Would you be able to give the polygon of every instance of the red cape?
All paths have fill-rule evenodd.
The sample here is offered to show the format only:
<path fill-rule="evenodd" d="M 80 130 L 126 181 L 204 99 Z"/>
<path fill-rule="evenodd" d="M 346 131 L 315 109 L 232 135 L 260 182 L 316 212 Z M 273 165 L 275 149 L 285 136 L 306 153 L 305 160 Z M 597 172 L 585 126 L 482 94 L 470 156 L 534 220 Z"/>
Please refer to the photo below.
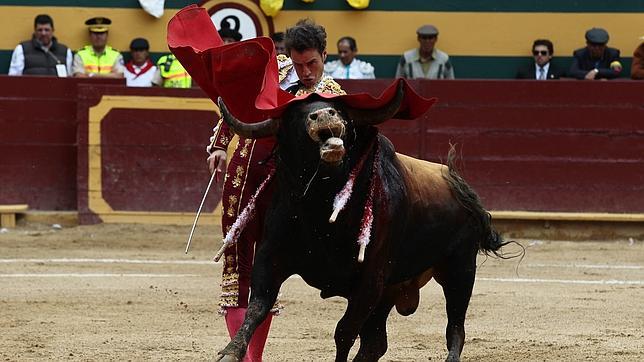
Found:
<path fill-rule="evenodd" d="M 294 102 L 306 99 L 308 95 L 296 97 L 280 89 L 278 78 L 278 67 L 273 43 L 270 38 L 262 37 L 224 45 L 206 10 L 193 4 L 182 9 L 171 19 L 168 25 L 167 41 L 170 49 L 195 81 L 215 103 L 220 95 L 233 115 L 244 122 L 255 122 L 269 118 L 280 117 L 287 106 Z M 355 108 L 372 109 L 384 106 L 393 98 L 400 82 L 404 83 L 404 98 L 400 109 L 394 118 L 405 119 L 415 119 L 422 115 L 436 102 L 436 98 L 427 99 L 418 95 L 404 79 L 397 79 L 382 92 L 377 98 L 365 93 L 347 95 L 319 94 L 326 99 L 340 99 L 346 104 Z"/>

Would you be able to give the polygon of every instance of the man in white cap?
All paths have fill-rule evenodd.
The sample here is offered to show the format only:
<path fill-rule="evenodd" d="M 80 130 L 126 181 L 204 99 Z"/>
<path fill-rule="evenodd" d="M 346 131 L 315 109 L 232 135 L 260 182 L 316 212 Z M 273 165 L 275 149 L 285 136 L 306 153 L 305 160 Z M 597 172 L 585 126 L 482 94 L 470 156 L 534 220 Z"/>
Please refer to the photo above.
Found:
<path fill-rule="evenodd" d="M 585 34 L 587 47 L 575 50 L 573 54 L 574 58 L 569 72 L 569 76 L 579 79 L 593 80 L 598 79 L 613 79 L 618 77 L 622 69 L 620 58 L 620 52 L 618 49 L 607 47 L 609 36 L 608 32 L 604 29 L 600 28 L 591 28 Z"/>
<path fill-rule="evenodd" d="M 417 79 L 421 78 L 430 79 L 454 79 L 454 69 L 447 54 L 435 47 L 439 33 L 437 28 L 432 25 L 424 25 L 417 29 L 417 37 L 420 47 L 406 51 L 401 58 L 396 71 L 396 77 L 400 77 L 410 79 Z"/>

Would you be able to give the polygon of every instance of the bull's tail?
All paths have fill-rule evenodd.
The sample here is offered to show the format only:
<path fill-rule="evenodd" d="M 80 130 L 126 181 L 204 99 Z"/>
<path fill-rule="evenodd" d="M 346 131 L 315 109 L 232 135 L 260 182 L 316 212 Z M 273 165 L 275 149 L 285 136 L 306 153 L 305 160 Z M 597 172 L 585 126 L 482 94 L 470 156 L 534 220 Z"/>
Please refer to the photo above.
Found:
<path fill-rule="evenodd" d="M 453 195 L 458 201 L 468 212 L 472 220 L 478 227 L 480 236 L 477 241 L 478 245 L 478 250 L 488 255 L 492 253 L 497 256 L 503 258 L 502 254 L 499 251 L 502 247 L 513 242 L 506 242 L 497 231 L 492 228 L 490 213 L 483 207 L 479 197 L 476 193 L 465 181 L 458 173 L 455 165 L 456 153 L 454 146 L 452 145 L 448 153 L 447 165 L 448 167 L 448 173 L 443 175 L 444 178 L 449 185 Z"/>

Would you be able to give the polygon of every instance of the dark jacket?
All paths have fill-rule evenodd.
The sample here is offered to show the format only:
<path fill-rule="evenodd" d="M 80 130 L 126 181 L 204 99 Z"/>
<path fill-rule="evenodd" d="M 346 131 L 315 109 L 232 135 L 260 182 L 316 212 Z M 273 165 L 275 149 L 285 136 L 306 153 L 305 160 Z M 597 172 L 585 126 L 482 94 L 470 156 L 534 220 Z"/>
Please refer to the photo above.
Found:
<path fill-rule="evenodd" d="M 569 76 L 579 79 L 583 79 L 589 71 L 597 68 L 599 72 L 596 77 L 596 79 L 604 78 L 609 79 L 613 79 L 618 77 L 620 75 L 611 69 L 610 68 L 610 64 L 614 61 L 620 61 L 620 51 L 614 48 L 606 47 L 603 56 L 598 60 L 593 60 L 590 56 L 590 51 L 586 48 L 582 48 L 574 51 L 573 56 L 573 62 L 569 72 Z"/>
<path fill-rule="evenodd" d="M 535 63 L 533 62 L 528 66 L 523 67 L 518 70 L 516 75 L 516 79 L 536 79 L 536 72 Z M 554 65 L 551 61 L 546 76 L 546 80 L 558 79 L 566 76 L 565 70 L 555 64 Z"/>
<path fill-rule="evenodd" d="M 66 64 L 67 48 L 64 44 L 58 43 L 56 38 L 54 37 L 48 52 L 44 50 L 42 46 L 35 38 L 21 43 L 23 50 L 25 67 L 24 65 L 23 75 L 57 75 L 56 68 L 56 64 Z"/>

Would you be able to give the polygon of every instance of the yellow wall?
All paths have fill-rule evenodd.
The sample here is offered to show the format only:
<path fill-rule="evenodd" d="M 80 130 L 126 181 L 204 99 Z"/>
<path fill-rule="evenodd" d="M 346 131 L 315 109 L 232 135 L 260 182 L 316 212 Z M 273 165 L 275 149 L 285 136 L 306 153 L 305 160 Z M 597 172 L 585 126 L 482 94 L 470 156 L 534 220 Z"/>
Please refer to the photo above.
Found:
<path fill-rule="evenodd" d="M 416 46 L 415 31 L 420 24 L 433 23 L 441 31 L 439 47 L 452 55 L 499 56 L 526 56 L 535 38 L 550 38 L 555 44 L 555 52 L 560 55 L 570 55 L 574 49 L 584 46 L 584 31 L 594 26 L 604 27 L 611 35 L 610 46 L 621 49 L 624 56 L 629 56 L 641 41 L 639 37 L 644 35 L 644 13 L 513 13 L 449 12 L 399 12 L 371 11 L 367 12 L 317 11 L 282 11 L 274 20 L 276 30 L 282 30 L 304 17 L 310 17 L 326 27 L 329 35 L 329 49 L 333 52 L 335 39 L 345 35 L 354 36 L 358 42 L 360 53 L 374 55 L 399 55 L 405 50 Z M 127 50 L 131 39 L 135 37 L 144 37 L 151 41 L 151 52 L 167 52 L 165 39 L 167 22 L 178 10 L 173 9 L 167 10 L 161 19 L 157 19 L 138 9 L 52 7 L 45 10 L 54 18 L 57 37 L 75 50 L 86 44 L 87 30 L 83 24 L 85 19 L 95 16 L 108 16 L 113 22 L 109 43 L 119 50 Z M 1 7 L 0 24 L 0 49 L 13 49 L 19 42 L 29 38 L 32 31 L 33 19 L 36 12 L 44 12 L 42 8 L 11 6 Z"/>

